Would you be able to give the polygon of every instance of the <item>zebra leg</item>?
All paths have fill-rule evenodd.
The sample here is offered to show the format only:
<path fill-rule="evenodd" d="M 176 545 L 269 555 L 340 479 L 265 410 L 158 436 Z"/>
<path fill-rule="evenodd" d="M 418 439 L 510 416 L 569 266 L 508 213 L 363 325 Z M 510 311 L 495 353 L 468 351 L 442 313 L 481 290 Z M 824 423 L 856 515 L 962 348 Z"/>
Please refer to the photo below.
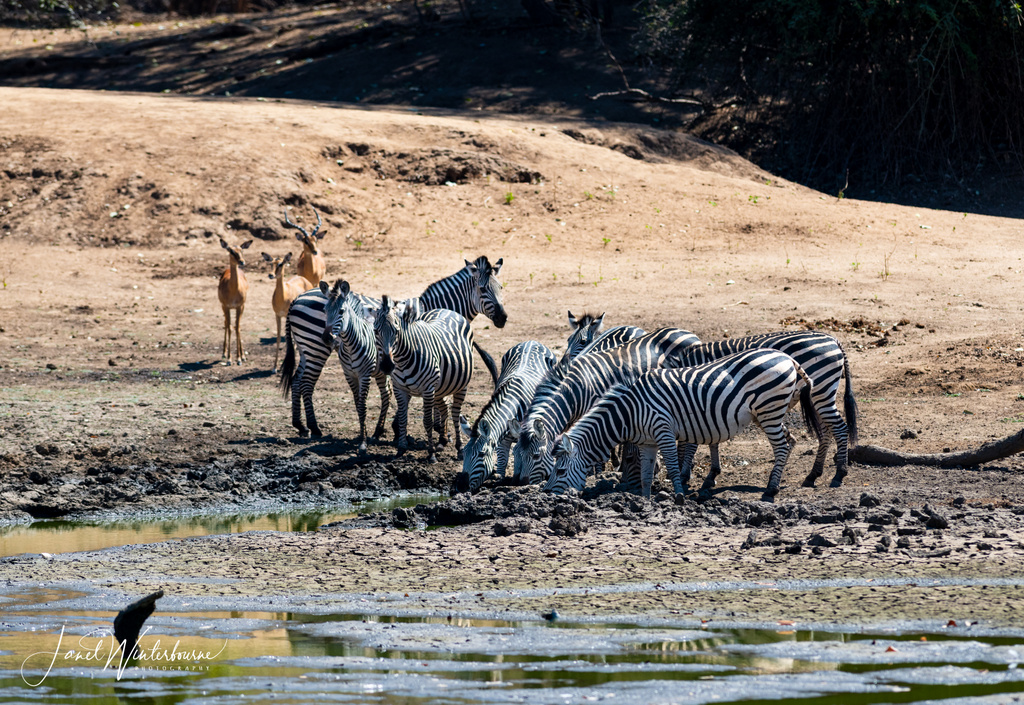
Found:
<path fill-rule="evenodd" d="M 452 397 L 451 407 L 450 411 L 454 432 L 456 455 L 457 460 L 462 460 L 464 455 L 462 447 L 461 430 L 459 420 L 462 408 L 468 388 L 464 388 L 455 392 Z M 447 426 L 447 418 L 443 423 Z"/>
<path fill-rule="evenodd" d="M 701 492 L 708 492 L 716 486 L 717 479 L 721 471 L 718 443 L 712 443 L 709 447 L 711 458 L 711 465 L 709 473 L 701 487 Z"/>
<path fill-rule="evenodd" d="M 688 487 L 694 465 L 695 455 L 698 447 L 697 444 L 681 442 L 677 444 L 677 455 L 680 459 L 680 467 L 679 469 L 681 490 L 676 490 L 676 492 L 684 492 L 688 491 Z"/>
<path fill-rule="evenodd" d="M 291 386 L 292 416 L 292 421 L 293 427 L 297 429 L 300 437 L 306 437 L 308 434 L 308 430 L 302 421 L 302 410 L 301 389 L 305 375 L 306 365 L 305 359 L 301 358 Z"/>
<path fill-rule="evenodd" d="M 816 456 L 811 470 L 802 483 L 803 487 L 814 487 L 817 480 L 822 476 L 831 441 L 833 437 L 832 426 L 822 419 L 822 431 Z"/>
<path fill-rule="evenodd" d="M 392 390 L 390 375 L 379 374 L 374 377 L 377 384 L 380 395 L 380 413 L 373 436 L 376 441 L 384 435 L 386 418 L 390 405 L 390 401 Z"/>
<path fill-rule="evenodd" d="M 434 418 L 436 411 L 434 393 L 432 389 L 424 392 L 422 396 L 423 400 L 423 421 L 425 432 L 427 437 L 428 459 L 428 463 L 436 463 L 437 461 L 433 438 L 434 422 Z"/>
<path fill-rule="evenodd" d="M 442 448 L 446 447 L 449 441 L 447 424 L 450 411 L 450 406 L 446 398 L 438 398 L 435 400 L 434 421 L 434 429 L 438 434 L 438 446 Z M 457 434 L 459 425 L 458 421 L 458 417 L 454 417 L 454 424 Z"/>
<path fill-rule="evenodd" d="M 305 409 L 306 420 L 311 436 L 319 438 L 323 435 L 315 417 L 312 397 L 315 386 L 322 371 L 322 367 L 316 370 L 308 369 L 308 373 L 302 380 L 300 391 Z"/>
<path fill-rule="evenodd" d="M 830 425 L 830 430 L 831 434 L 836 441 L 837 449 L 834 459 L 836 466 L 836 472 L 830 484 L 831 487 L 838 487 L 842 485 L 843 480 L 848 472 L 848 442 L 849 434 L 848 427 L 844 420 L 840 417 L 836 409 L 835 418 Z"/>
<path fill-rule="evenodd" d="M 629 443 L 623 443 L 621 446 L 620 463 L 621 475 L 620 482 L 624 491 L 635 492 L 642 489 L 642 465 L 639 450 L 635 444 Z"/>
<path fill-rule="evenodd" d="M 656 467 L 658 449 L 657 445 L 652 446 L 646 445 L 641 447 L 640 451 L 641 455 L 641 495 L 646 500 L 650 499 L 651 493 Z"/>
<path fill-rule="evenodd" d="M 762 496 L 762 501 L 773 502 L 780 489 L 782 474 L 790 453 L 790 447 L 786 439 L 785 428 L 779 423 L 763 426 L 762 429 L 768 437 L 773 449 L 774 463 L 766 490 Z"/>
<path fill-rule="evenodd" d="M 397 450 L 396 456 L 402 456 L 408 448 L 407 429 L 407 418 L 410 396 L 406 391 L 396 388 L 394 392 L 396 400 L 396 414 L 392 424 L 395 434 L 395 439 Z"/>
<path fill-rule="evenodd" d="M 369 378 L 362 379 L 354 375 L 350 377 L 346 374 L 346 379 L 352 392 L 359 422 L 359 452 L 365 452 L 367 447 L 366 444 L 366 399 L 368 391 Z"/>
<path fill-rule="evenodd" d="M 503 436 L 496 445 L 496 462 L 494 476 L 500 480 L 504 480 L 508 466 L 511 447 L 513 441 L 505 436 Z"/>
<path fill-rule="evenodd" d="M 673 491 L 677 494 L 684 493 L 687 487 L 682 483 L 678 449 L 678 445 L 674 436 L 669 430 L 665 429 L 657 432 L 657 444 L 666 468 L 666 475 L 673 484 Z"/>

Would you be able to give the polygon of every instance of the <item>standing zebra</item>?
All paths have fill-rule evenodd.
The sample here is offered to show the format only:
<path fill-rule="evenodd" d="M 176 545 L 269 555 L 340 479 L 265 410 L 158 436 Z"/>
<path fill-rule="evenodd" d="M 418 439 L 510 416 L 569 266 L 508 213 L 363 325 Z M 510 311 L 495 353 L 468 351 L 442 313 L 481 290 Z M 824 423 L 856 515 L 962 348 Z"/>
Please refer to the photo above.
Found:
<path fill-rule="evenodd" d="M 617 443 L 632 442 L 642 447 L 642 495 L 649 499 L 659 449 L 671 475 L 679 476 L 677 442 L 716 444 L 734 437 L 753 421 L 765 432 L 772 447 L 775 461 L 762 501 L 773 501 L 778 492 L 783 471 L 791 449 L 784 420 L 798 393 L 807 427 L 821 433 L 811 402 L 812 381 L 793 358 L 776 350 L 754 348 L 701 366 L 679 369 L 654 369 L 639 375 L 635 381 L 614 385 L 571 429 L 555 441 L 552 451 L 557 463 L 544 489 L 560 494 L 570 487 L 582 490 L 588 467 L 603 460 Z"/>
<path fill-rule="evenodd" d="M 338 280 L 330 290 L 326 282 L 320 281 L 319 290 L 327 296 L 326 318 L 333 323 L 332 328 L 323 330 L 323 341 L 336 350 L 344 374 L 352 392 L 359 420 L 359 451 L 366 451 L 366 401 L 371 379 L 376 382 L 380 395 L 380 413 L 373 436 L 377 440 L 384 434 L 386 416 L 390 405 L 391 387 L 390 377 L 379 370 L 378 356 L 372 322 L 358 295 L 352 294 L 348 281 Z M 306 411 L 313 410 L 310 404 Z"/>
<path fill-rule="evenodd" d="M 693 333 L 681 329 L 662 328 L 611 349 L 583 354 L 571 361 L 560 361 L 539 386 L 522 427 L 514 453 L 516 480 L 538 483 L 548 478 L 554 463 L 549 451 L 555 435 L 564 431 L 585 413 L 610 386 L 635 377 L 637 373 L 658 367 L 681 349 L 701 342 Z"/>
<path fill-rule="evenodd" d="M 689 347 L 681 351 L 667 367 L 691 366 L 704 364 L 741 351 L 757 348 L 770 348 L 786 353 L 797 361 L 813 381 L 812 401 L 822 427 L 816 457 L 810 473 L 803 482 L 803 486 L 811 488 L 822 474 L 831 439 L 835 438 L 837 449 L 834 459 L 837 469 L 830 486 L 839 487 L 848 471 L 848 446 L 857 444 L 857 404 L 853 393 L 849 361 L 838 341 L 830 335 L 812 331 L 784 331 L 711 342 Z M 717 449 L 713 444 L 711 470 L 701 489 L 707 490 L 714 487 L 720 467 Z M 689 478 L 696 446 L 692 445 L 684 450 L 681 481 L 685 485 Z M 839 382 L 845 374 L 846 381 L 844 396 L 845 423 L 836 405 Z M 676 491 L 683 491 L 677 484 Z"/>
<path fill-rule="evenodd" d="M 473 333 L 468 321 L 461 315 L 445 309 L 435 309 L 419 315 L 413 306 L 400 313 L 389 297 L 383 296 L 381 308 L 377 310 L 374 325 L 375 340 L 380 354 L 380 371 L 391 375 L 397 404 L 396 423 L 398 455 L 402 455 L 408 446 L 407 436 L 408 407 L 411 396 L 422 396 L 424 426 L 427 437 L 429 462 L 436 462 L 432 430 L 438 429 L 440 446 L 447 445 L 447 404 L 444 397 L 452 396 L 451 410 L 457 458 L 462 459 L 461 438 L 458 421 L 473 369 L 472 349 L 477 348 L 496 384 L 497 374 L 493 360 L 473 341 Z"/>
<path fill-rule="evenodd" d="M 492 474 L 504 479 L 511 446 L 515 439 L 509 429 L 518 429 L 533 398 L 536 387 L 557 361 L 553 351 L 534 340 L 513 345 L 502 357 L 501 372 L 492 396 L 481 412 L 474 426 L 470 427 L 465 417 L 460 417 L 460 423 L 467 438 L 463 459 L 463 470 L 456 478 L 455 488 L 459 492 L 476 491 Z"/>
<path fill-rule="evenodd" d="M 286 328 L 286 355 L 282 365 L 281 386 L 286 397 L 290 394 L 292 402 L 292 423 L 302 437 L 310 433 L 319 438 L 322 433 L 315 420 L 312 399 L 314 388 L 333 349 L 323 338 L 324 329 L 332 329 L 335 321 L 328 322 L 325 310 L 327 298 L 320 289 L 314 288 L 295 299 L 289 310 Z M 503 327 L 507 320 L 497 276 L 502 264 L 501 258 L 492 266 L 486 256 L 481 256 L 454 274 L 430 285 L 417 300 L 409 300 L 408 305 L 427 311 L 440 308 L 456 311 L 471 321 L 481 312 L 498 327 Z M 353 293 L 357 297 L 371 319 L 381 306 L 381 300 Z M 308 430 L 301 420 L 301 412 L 305 405 Z M 298 367 L 297 371 L 293 341 L 298 350 Z"/>

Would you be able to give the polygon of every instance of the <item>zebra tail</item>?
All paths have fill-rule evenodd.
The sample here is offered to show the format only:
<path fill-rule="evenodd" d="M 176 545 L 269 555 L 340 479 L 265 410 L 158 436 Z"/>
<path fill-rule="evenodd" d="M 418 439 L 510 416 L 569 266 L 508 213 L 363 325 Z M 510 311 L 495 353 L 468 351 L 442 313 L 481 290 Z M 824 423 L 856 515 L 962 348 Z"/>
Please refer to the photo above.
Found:
<path fill-rule="evenodd" d="M 844 408 L 848 430 L 848 446 L 852 447 L 856 446 L 858 442 L 857 423 L 857 405 L 852 386 L 852 378 L 850 370 L 849 360 L 844 351 L 844 373 L 845 377 Z"/>
<path fill-rule="evenodd" d="M 493 357 L 474 341 L 473 342 L 473 346 L 480 355 L 492 378 L 493 383 L 496 389 L 498 378 L 498 373 Z"/>
<path fill-rule="evenodd" d="M 819 441 L 822 437 L 822 430 L 820 420 L 814 407 L 811 395 L 813 385 L 811 380 L 804 370 L 797 364 L 797 371 L 803 382 L 800 392 L 800 399 L 801 411 L 808 430 L 812 432 Z"/>
<path fill-rule="evenodd" d="M 284 360 L 282 364 L 280 384 L 284 398 L 289 398 L 296 369 L 296 356 L 294 350 L 290 320 L 286 320 L 286 334 L 285 338 L 286 352 Z"/>

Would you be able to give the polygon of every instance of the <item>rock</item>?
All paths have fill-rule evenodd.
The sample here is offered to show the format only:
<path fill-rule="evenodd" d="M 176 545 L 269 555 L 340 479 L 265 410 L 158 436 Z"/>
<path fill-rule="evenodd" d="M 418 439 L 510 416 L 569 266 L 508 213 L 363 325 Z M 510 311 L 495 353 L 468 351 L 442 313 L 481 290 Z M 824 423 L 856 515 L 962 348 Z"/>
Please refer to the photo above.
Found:
<path fill-rule="evenodd" d="M 758 533 L 756 529 L 751 529 L 747 537 L 741 546 L 741 549 L 748 550 L 758 545 L 757 538 Z"/>
<path fill-rule="evenodd" d="M 846 526 L 843 530 L 842 535 L 847 545 L 852 545 L 856 546 L 860 544 L 860 537 L 857 531 L 851 527 Z"/>
<path fill-rule="evenodd" d="M 993 550 L 993 545 L 989 543 L 985 542 L 977 542 L 976 546 L 978 550 L 987 551 Z"/>
<path fill-rule="evenodd" d="M 905 429 L 901 434 L 900 438 L 903 440 L 914 439 L 918 439 L 918 434 L 914 431 L 910 429 Z"/>
<path fill-rule="evenodd" d="M 800 541 L 797 541 L 792 544 L 785 547 L 784 549 L 785 553 L 790 554 L 798 554 L 802 552 L 804 544 Z"/>
<path fill-rule="evenodd" d="M 869 523 L 873 524 L 888 525 L 892 525 L 896 523 L 896 518 L 888 512 L 877 512 L 868 515 L 865 520 Z"/>
<path fill-rule="evenodd" d="M 810 522 L 813 524 L 825 524 L 840 523 L 844 517 L 837 513 L 826 513 L 824 514 L 818 514 L 810 517 Z"/>
<path fill-rule="evenodd" d="M 43 442 L 36 445 L 35 449 L 38 454 L 45 457 L 59 455 L 61 451 L 59 447 L 55 443 L 49 442 Z"/>
<path fill-rule="evenodd" d="M 828 539 L 820 534 L 814 534 L 807 540 L 807 545 L 817 547 L 836 547 L 838 544 Z"/>
<path fill-rule="evenodd" d="M 549 523 L 549 528 L 554 534 L 559 536 L 574 537 L 580 534 L 587 532 L 588 528 L 578 515 L 574 514 L 569 516 L 555 516 Z"/>
<path fill-rule="evenodd" d="M 495 536 L 509 536 L 519 533 L 532 533 L 535 527 L 535 523 L 527 517 L 511 517 L 509 518 L 496 520 L 493 527 L 493 532 Z"/>
<path fill-rule="evenodd" d="M 871 508 L 880 506 L 882 502 L 878 497 L 865 492 L 861 494 L 860 499 L 859 506 Z"/>
<path fill-rule="evenodd" d="M 923 509 L 924 513 L 929 516 L 925 523 L 928 528 L 935 529 L 947 529 L 949 525 L 948 519 L 943 515 L 933 509 L 927 504 Z"/>

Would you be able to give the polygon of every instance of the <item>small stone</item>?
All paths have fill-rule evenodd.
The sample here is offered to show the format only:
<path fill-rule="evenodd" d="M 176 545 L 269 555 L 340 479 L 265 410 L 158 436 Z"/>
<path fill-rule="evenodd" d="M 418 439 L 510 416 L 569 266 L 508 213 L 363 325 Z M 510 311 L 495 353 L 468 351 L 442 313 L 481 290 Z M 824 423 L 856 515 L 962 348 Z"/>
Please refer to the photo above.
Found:
<path fill-rule="evenodd" d="M 46 365 L 46 369 L 51 370 L 56 370 L 57 366 L 53 363 L 47 363 Z"/>
<path fill-rule="evenodd" d="M 814 534 L 807 540 L 807 545 L 818 547 L 837 547 L 836 543 L 819 534 Z"/>
<path fill-rule="evenodd" d="M 910 429 L 905 429 L 901 434 L 900 438 L 903 440 L 914 439 L 918 439 L 918 434 L 914 431 Z"/>
<path fill-rule="evenodd" d="M 785 547 L 784 550 L 787 554 L 798 554 L 802 552 L 804 544 L 800 541 L 797 541 L 792 544 Z"/>
<path fill-rule="evenodd" d="M 117 366 L 117 364 L 118 364 L 114 358 L 109 358 L 108 361 L 108 366 L 113 367 Z"/>
<path fill-rule="evenodd" d="M 977 542 L 976 546 L 978 550 L 987 551 L 993 550 L 993 545 L 989 543 L 985 542 Z"/>
<path fill-rule="evenodd" d="M 875 496 L 865 492 L 861 494 L 859 505 L 862 507 L 867 507 L 869 508 L 881 505 L 881 500 Z"/>

